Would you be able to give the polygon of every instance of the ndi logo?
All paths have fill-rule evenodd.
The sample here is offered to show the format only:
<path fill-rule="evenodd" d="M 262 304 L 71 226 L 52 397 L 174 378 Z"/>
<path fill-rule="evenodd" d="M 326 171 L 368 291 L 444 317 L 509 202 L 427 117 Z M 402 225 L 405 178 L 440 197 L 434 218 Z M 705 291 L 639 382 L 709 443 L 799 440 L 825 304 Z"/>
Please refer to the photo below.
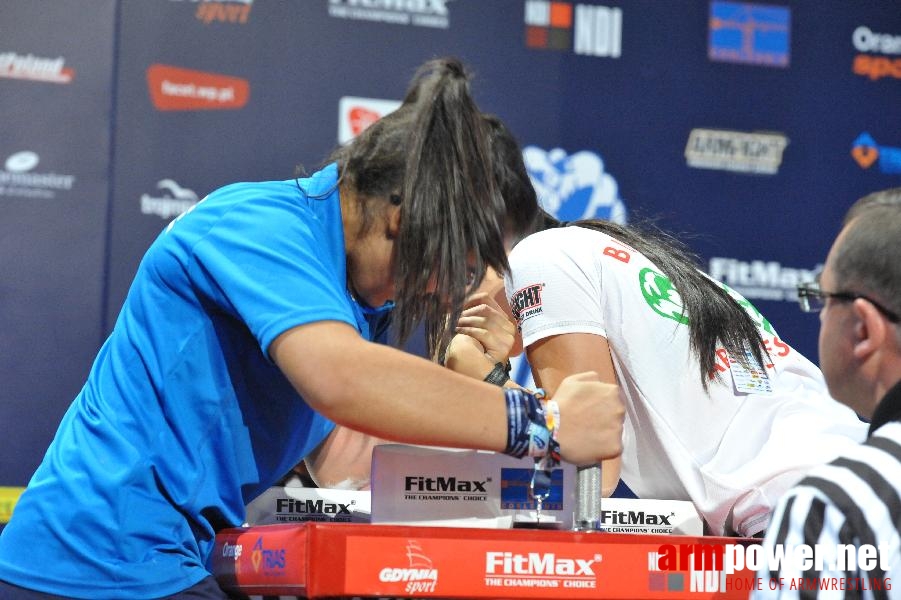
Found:
<path fill-rule="evenodd" d="M 650 552 L 648 558 L 649 590 L 655 591 L 723 593 L 727 592 L 727 575 L 733 573 L 735 569 L 724 569 L 723 560 L 726 547 L 706 544 L 683 544 L 678 546 L 666 544 L 661 546 L 657 552 Z M 688 586 L 684 585 L 687 577 Z"/>
<path fill-rule="evenodd" d="M 562 1 L 526 0 L 525 5 L 524 19 L 526 27 L 526 46 L 537 49 L 572 50 L 575 54 L 599 57 L 619 58 L 622 53 L 622 12 L 620 8 L 595 5 L 577 4 Z"/>

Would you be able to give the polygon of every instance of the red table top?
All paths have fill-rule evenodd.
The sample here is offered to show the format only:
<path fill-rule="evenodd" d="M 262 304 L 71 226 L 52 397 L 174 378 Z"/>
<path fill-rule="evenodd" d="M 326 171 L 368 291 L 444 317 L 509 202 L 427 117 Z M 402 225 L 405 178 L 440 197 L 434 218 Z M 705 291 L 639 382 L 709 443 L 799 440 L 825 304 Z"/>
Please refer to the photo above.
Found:
<path fill-rule="evenodd" d="M 359 596 L 427 598 L 619 598 L 623 599 L 746 598 L 751 587 L 758 584 L 755 573 L 745 570 L 729 574 L 721 570 L 695 570 L 688 552 L 700 553 L 732 544 L 748 545 L 752 541 L 730 538 L 574 532 L 524 529 L 484 529 L 309 522 L 228 529 L 217 535 L 212 571 L 224 588 L 251 594 L 306 596 L 310 598 Z M 681 561 L 660 561 L 661 555 L 673 558 L 681 555 Z"/>

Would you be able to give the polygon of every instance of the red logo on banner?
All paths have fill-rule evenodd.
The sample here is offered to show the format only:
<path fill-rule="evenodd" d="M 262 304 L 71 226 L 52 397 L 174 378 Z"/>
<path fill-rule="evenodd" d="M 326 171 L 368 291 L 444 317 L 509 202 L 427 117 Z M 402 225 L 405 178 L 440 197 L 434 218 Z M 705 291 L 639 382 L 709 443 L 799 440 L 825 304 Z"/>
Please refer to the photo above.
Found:
<path fill-rule="evenodd" d="M 162 111 L 226 110 L 242 108 L 248 101 L 250 88 L 247 80 L 235 77 L 159 64 L 154 64 L 147 69 L 147 80 L 151 99 L 156 109 Z"/>
<path fill-rule="evenodd" d="M 349 111 L 349 116 L 351 131 L 354 136 L 358 135 L 373 123 L 377 121 L 382 115 L 375 111 L 362 107 L 354 107 Z"/>

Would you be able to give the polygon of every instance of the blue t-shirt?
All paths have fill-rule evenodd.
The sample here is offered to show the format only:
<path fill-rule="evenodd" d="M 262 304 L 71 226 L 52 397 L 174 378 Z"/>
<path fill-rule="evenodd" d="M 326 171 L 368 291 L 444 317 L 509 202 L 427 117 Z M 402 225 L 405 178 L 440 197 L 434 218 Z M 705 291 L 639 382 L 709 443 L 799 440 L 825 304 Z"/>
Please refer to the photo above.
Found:
<path fill-rule="evenodd" d="M 346 290 L 344 237 L 334 164 L 307 179 L 230 185 L 216 191 L 165 228 L 143 258 L 113 331 L 99 353 L 83 389 L 68 410 L 53 441 L 0 538 L 0 580 L 54 594 L 95 598 L 159 597 L 185 589 L 209 575 L 208 562 L 217 529 L 243 524 L 245 505 L 287 472 L 327 436 L 335 425 L 310 408 L 266 355 L 273 338 L 295 326 L 327 319 L 350 323 L 368 340 L 384 331 L 370 331 L 369 321 L 383 321 L 384 313 L 359 306 Z"/>

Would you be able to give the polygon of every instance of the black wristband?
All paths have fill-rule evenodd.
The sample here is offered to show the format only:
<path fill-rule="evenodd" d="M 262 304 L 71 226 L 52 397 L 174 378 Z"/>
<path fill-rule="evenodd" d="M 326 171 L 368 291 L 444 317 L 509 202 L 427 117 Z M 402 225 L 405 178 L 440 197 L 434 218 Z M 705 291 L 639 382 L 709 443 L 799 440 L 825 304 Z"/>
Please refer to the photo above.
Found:
<path fill-rule="evenodd" d="M 508 363 L 506 364 L 498 362 L 484 379 L 484 381 L 493 384 L 503 387 L 506 382 L 510 380 L 509 373 Z"/>

